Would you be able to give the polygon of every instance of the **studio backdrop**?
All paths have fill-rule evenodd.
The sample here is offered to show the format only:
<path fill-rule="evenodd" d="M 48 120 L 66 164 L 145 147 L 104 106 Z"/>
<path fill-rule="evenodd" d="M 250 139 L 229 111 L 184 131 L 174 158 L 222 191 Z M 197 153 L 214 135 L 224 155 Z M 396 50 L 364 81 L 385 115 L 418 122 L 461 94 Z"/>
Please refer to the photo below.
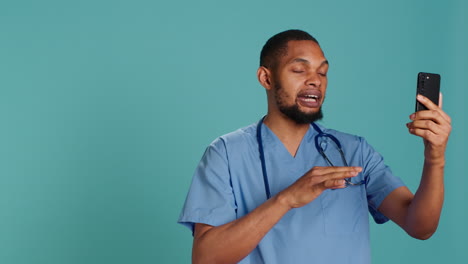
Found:
<path fill-rule="evenodd" d="M 386 162 L 414 193 L 418 185 L 423 161 L 423 145 L 420 139 L 408 134 L 405 125 L 414 109 L 417 73 L 421 71 L 441 74 L 445 111 L 453 118 L 453 130 L 447 151 L 445 204 L 437 233 L 428 242 L 412 239 L 393 223 L 370 225 L 373 263 L 460 263 L 468 258 L 468 230 L 465 222 L 468 217 L 467 178 L 467 117 L 466 113 L 468 45 L 467 2 L 462 0 L 442 1 L 405 0 L 385 1 L 358 0 L 354 1 L 157 1 L 139 0 L 57 1 L 59 0 L 0 2 L 0 263 L 17 264 L 190 263 L 192 236 L 190 231 L 176 223 L 191 181 L 192 174 L 206 147 L 218 136 L 258 121 L 266 112 L 266 94 L 256 79 L 260 50 L 267 39 L 280 31 L 296 28 L 308 31 L 318 39 L 330 63 L 329 82 L 322 123 L 328 127 L 363 136 L 386 158 Z"/>

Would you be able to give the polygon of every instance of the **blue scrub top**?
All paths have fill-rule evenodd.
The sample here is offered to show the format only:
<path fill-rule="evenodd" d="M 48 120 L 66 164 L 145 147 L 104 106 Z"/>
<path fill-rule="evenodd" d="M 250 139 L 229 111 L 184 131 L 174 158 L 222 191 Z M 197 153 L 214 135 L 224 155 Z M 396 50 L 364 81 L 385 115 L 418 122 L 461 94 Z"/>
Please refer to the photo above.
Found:
<path fill-rule="evenodd" d="M 335 190 L 326 190 L 317 199 L 302 207 L 291 210 L 269 231 L 256 248 L 239 263 L 269 263 L 356 263 L 363 264 L 370 263 L 369 222 L 368 211 L 376 222 L 381 224 L 389 220 L 376 210 L 386 196 L 396 188 L 403 186 L 402 181 L 393 175 L 389 167 L 385 165 L 382 156 L 373 149 L 363 138 L 329 129 L 319 126 L 325 132 L 333 135 L 340 141 L 347 161 L 350 166 L 361 166 L 364 170 L 351 181 L 356 182 L 364 179 L 367 184 Z M 191 186 L 178 222 L 193 230 L 194 222 L 217 226 L 230 222 L 247 214 L 266 201 L 265 189 L 256 136 L 257 123 L 218 138 L 207 148 L 194 174 Z M 311 125 L 301 143 L 295 157 L 291 156 L 282 143 L 268 127 L 263 124 L 262 133 L 267 173 L 272 197 L 289 186 L 314 166 L 329 166 L 316 149 L 314 139 L 317 133 Z M 336 145 L 328 138 L 323 137 L 321 144 L 332 163 L 337 166 L 344 166 Z"/>

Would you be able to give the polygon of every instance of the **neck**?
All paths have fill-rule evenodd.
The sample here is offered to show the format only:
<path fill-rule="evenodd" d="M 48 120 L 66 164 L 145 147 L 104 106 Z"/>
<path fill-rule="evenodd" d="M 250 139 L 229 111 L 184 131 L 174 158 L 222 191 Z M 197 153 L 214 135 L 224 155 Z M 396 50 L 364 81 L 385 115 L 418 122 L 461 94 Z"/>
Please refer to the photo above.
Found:
<path fill-rule="evenodd" d="M 269 127 L 272 132 L 277 136 L 292 156 L 295 156 L 302 140 L 304 136 L 307 132 L 311 124 L 299 124 L 292 120 L 282 114 L 274 114 L 268 113 L 264 120 L 264 124 Z"/>

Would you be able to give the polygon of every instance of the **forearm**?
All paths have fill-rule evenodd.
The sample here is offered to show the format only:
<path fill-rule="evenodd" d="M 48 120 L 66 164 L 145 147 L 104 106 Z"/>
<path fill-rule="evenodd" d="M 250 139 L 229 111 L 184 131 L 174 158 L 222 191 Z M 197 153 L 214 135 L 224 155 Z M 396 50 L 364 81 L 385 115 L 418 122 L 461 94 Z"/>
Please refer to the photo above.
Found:
<path fill-rule="evenodd" d="M 267 233 L 290 209 L 281 199 L 278 195 L 267 201 L 251 212 L 243 217 L 221 226 L 211 228 L 201 234 L 195 234 L 192 259 L 193 263 L 221 263 L 225 264 L 238 262 L 249 254 L 258 244 Z"/>
<path fill-rule="evenodd" d="M 405 223 L 406 225 L 406 231 L 413 236 L 422 239 L 427 239 L 436 231 L 441 213 L 444 197 L 444 160 L 437 162 L 430 162 L 425 160 L 421 181 L 412 201 L 409 206 Z"/>
<path fill-rule="evenodd" d="M 425 158 L 423 171 L 420 184 L 414 197 L 406 188 L 398 191 L 382 206 L 382 209 L 391 215 L 393 220 L 405 229 L 407 233 L 416 238 L 423 239 L 427 239 L 436 231 L 440 218 L 444 197 L 444 179 L 445 153 L 446 148 L 451 129 L 451 118 L 441 109 L 442 105 L 441 95 L 438 106 L 427 98 L 419 94 L 416 99 L 430 110 L 418 111 L 410 115 L 411 122 L 407 123 L 407 127 L 410 133 L 422 138 L 425 146 L 424 153 Z"/>
<path fill-rule="evenodd" d="M 294 183 L 243 217 L 221 226 L 215 227 L 198 224 L 199 230 L 195 229 L 195 235 L 192 259 L 193 263 L 220 263 L 225 264 L 238 262 L 249 254 L 259 244 L 262 239 L 285 214 L 293 208 L 298 208 L 310 203 L 314 200 L 326 189 L 337 189 L 346 187 L 344 179 L 357 176 L 362 171 L 362 167 L 350 167 L 315 167 L 310 170 L 301 177 Z"/>

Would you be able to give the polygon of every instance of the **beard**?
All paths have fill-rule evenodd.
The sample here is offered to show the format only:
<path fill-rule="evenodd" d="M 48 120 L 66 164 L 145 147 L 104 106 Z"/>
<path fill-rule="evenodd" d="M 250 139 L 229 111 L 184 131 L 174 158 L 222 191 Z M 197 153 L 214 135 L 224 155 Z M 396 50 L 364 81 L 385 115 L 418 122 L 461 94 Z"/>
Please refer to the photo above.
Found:
<path fill-rule="evenodd" d="M 275 97 L 276 103 L 281 113 L 282 113 L 292 120 L 298 124 L 308 124 L 322 119 L 323 117 L 322 107 L 319 108 L 319 111 L 310 113 L 307 113 L 300 110 L 298 104 L 296 103 L 292 105 L 286 105 L 283 99 L 288 97 L 279 83 L 275 81 L 274 89 L 276 90 Z"/>

